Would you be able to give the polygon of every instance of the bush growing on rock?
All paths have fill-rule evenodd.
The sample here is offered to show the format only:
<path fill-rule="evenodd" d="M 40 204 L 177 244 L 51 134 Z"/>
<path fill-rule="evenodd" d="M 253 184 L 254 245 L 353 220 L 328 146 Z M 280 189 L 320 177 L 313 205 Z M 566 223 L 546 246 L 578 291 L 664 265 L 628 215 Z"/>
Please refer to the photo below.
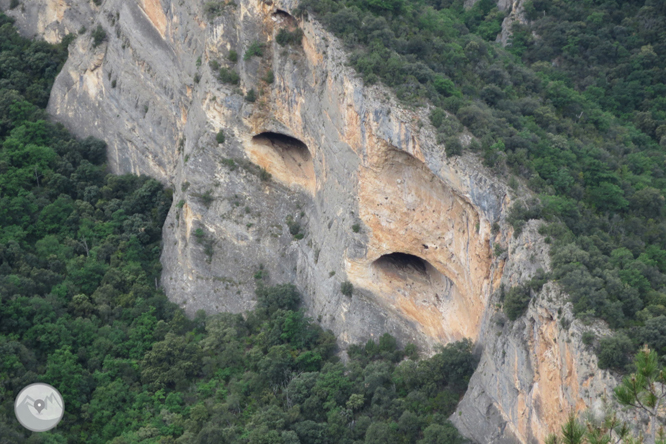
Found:
<path fill-rule="evenodd" d="M 235 85 L 238 85 L 240 82 L 240 76 L 235 70 L 222 67 L 219 71 L 219 79 L 224 83 Z"/>
<path fill-rule="evenodd" d="M 253 41 L 246 51 L 244 57 L 242 58 L 246 61 L 250 60 L 253 56 L 262 57 L 263 55 L 263 45 L 257 41 Z"/>
<path fill-rule="evenodd" d="M 225 141 L 225 135 L 223 130 L 221 128 L 218 133 L 216 135 L 216 140 L 218 144 L 223 144 Z"/>
<path fill-rule="evenodd" d="M 106 33 L 104 29 L 103 29 L 101 25 L 98 25 L 92 34 L 93 40 L 93 47 L 96 47 L 100 45 L 106 38 Z"/>
<path fill-rule="evenodd" d="M 299 28 L 291 32 L 282 27 L 276 36 L 276 41 L 280 46 L 293 45 L 300 45 L 303 37 L 303 31 Z"/>

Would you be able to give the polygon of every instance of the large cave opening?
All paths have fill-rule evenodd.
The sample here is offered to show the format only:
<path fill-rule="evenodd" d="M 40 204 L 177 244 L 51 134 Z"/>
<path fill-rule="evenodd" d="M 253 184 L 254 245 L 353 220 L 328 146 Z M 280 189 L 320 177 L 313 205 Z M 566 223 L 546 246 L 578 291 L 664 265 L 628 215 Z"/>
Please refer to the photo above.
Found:
<path fill-rule="evenodd" d="M 307 145 L 298 139 L 284 134 L 273 132 L 263 132 L 256 135 L 252 139 L 254 143 L 267 145 L 297 160 L 303 161 L 307 161 L 311 160 L 311 155 Z"/>
<path fill-rule="evenodd" d="M 454 283 L 428 261 L 418 256 L 402 252 L 395 252 L 383 255 L 374 261 L 372 265 L 380 282 L 392 291 L 414 301 L 418 304 L 424 304 L 423 308 L 436 306 L 441 308 L 451 296 L 455 288 Z"/>
<path fill-rule="evenodd" d="M 313 161 L 313 157 L 307 145 L 299 139 L 280 133 L 268 131 L 260 133 L 252 137 L 252 149 L 256 162 L 279 180 L 289 184 L 297 184 L 309 189 L 314 186 L 315 179 Z"/>
<path fill-rule="evenodd" d="M 374 262 L 375 266 L 387 272 L 400 272 L 404 274 L 412 274 L 417 273 L 421 275 L 428 275 L 428 269 L 432 267 L 427 261 L 417 256 L 405 253 L 396 252 L 388 254 L 382 256 Z"/>

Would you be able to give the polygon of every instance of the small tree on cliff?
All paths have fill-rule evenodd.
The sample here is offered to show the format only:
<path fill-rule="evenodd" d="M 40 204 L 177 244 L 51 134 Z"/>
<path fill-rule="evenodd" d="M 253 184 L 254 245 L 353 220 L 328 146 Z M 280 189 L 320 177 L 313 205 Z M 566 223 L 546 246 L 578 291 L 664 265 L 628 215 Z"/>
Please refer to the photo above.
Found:
<path fill-rule="evenodd" d="M 619 420 L 615 414 L 611 412 L 599 423 L 590 419 L 584 425 L 578 421 L 572 412 L 567 421 L 562 427 L 560 436 L 552 435 L 545 440 L 546 444 L 666 444 L 666 434 L 663 427 L 657 428 L 657 422 L 664 422 L 664 409 L 666 401 L 666 376 L 660 367 L 658 354 L 645 346 L 635 357 L 634 362 L 636 372 L 624 377 L 622 383 L 614 389 L 615 398 L 622 405 L 646 412 L 650 418 L 650 428 L 646 437 L 641 436 L 637 438 L 631 436 L 629 425 Z"/>
<path fill-rule="evenodd" d="M 664 404 L 666 400 L 666 376 L 663 368 L 660 368 L 658 354 L 654 351 L 650 351 L 646 344 L 643 349 L 637 353 L 634 361 L 636 372 L 624 377 L 622 383 L 614 390 L 616 398 L 620 404 L 644 411 L 650 416 L 650 426 L 646 442 L 652 444 L 657 443 L 657 422 L 664 422 Z M 665 439 L 661 438 L 658 442 L 663 443 Z M 659 433 L 663 435 L 663 429 Z"/>

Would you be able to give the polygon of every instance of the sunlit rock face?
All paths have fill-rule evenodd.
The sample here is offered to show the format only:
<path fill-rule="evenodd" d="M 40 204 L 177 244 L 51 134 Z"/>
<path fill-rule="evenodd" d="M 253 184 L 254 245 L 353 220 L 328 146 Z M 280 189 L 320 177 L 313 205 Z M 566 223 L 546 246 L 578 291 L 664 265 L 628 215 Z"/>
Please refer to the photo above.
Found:
<path fill-rule="evenodd" d="M 477 343 L 482 361 L 453 419 L 463 433 L 480 442 L 541 442 L 548 432 L 557 430 L 570 408 L 589 407 L 611 377 L 596 370 L 596 360 L 580 343 L 578 330 L 561 328 L 556 308 L 563 300 L 539 296 L 525 319 L 498 326 L 500 285 L 508 287 L 530 279 L 539 268 L 548 269 L 548 253 L 533 223 L 516 239 L 504 218 L 512 200 L 502 179 L 493 176 L 470 154 L 450 159 L 436 140 L 425 109 L 403 107 L 384 86 L 367 87 L 347 65 L 342 45 L 316 21 L 291 16 L 297 2 L 242 0 L 224 8 L 218 17 L 206 17 L 203 2 L 175 0 L 104 0 L 99 7 L 89 0 L 34 0 L 10 12 L 25 35 L 38 34 L 52 43 L 86 28 L 70 46 L 70 57 L 55 84 L 48 109 L 52 116 L 80 136 L 95 136 L 108 141 L 108 162 L 113 172 L 151 175 L 174 190 L 174 202 L 164 227 L 162 288 L 192 316 L 197 310 L 241 312 L 253 308 L 257 278 L 270 284 L 292 282 L 300 288 L 308 315 L 336 334 L 342 347 L 390 332 L 403 344 L 414 341 L 426 354 L 438 345 L 468 337 Z M 279 46 L 274 39 L 280 29 L 303 29 L 302 44 Z M 212 61 L 239 74 L 238 84 L 222 84 Z M 95 48 L 90 32 L 100 25 L 107 38 Z M 261 44 L 261 56 L 243 57 L 254 42 Z M 355 286 L 351 297 L 341 294 L 340 285 L 347 280 Z M 496 243 L 508 251 L 496 257 L 492 249 Z M 238 52 L 238 62 L 229 62 L 231 50 Z M 222 130 L 225 141 L 218 145 L 216 135 Z M 257 99 L 247 101 L 253 89 Z M 10 0 L 0 0 L 5 10 Z"/>

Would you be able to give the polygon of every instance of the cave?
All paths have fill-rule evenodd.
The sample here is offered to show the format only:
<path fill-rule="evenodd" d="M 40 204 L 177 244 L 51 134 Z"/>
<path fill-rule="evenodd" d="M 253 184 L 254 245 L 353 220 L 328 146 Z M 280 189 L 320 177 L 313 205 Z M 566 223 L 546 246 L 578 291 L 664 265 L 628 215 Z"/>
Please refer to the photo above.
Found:
<path fill-rule="evenodd" d="M 256 134 L 251 140 L 250 151 L 254 162 L 265 169 L 272 175 L 282 182 L 299 185 L 309 189 L 314 186 L 315 178 L 312 154 L 305 143 L 298 139 L 285 134 L 269 131 Z"/>
<path fill-rule="evenodd" d="M 422 275 L 428 275 L 428 269 L 433 267 L 426 261 L 414 255 L 398 252 L 382 255 L 380 258 L 375 261 L 375 265 L 379 268 L 385 271 L 394 271 L 411 274 L 412 273 L 418 273 Z"/>
<path fill-rule="evenodd" d="M 274 18 L 290 19 L 294 19 L 292 15 L 285 11 L 281 9 L 276 9 L 274 13 L 272 14 Z"/>
<path fill-rule="evenodd" d="M 426 304 L 439 305 L 448 299 L 455 287 L 452 281 L 444 275 L 428 261 L 420 257 L 399 251 L 383 255 L 372 263 L 377 277 L 393 291 L 403 295 L 413 297 Z"/>
<path fill-rule="evenodd" d="M 272 16 L 273 20 L 282 25 L 286 25 L 289 28 L 295 28 L 297 24 L 296 19 L 292 15 L 285 11 L 281 9 L 276 9 Z"/>
<path fill-rule="evenodd" d="M 256 143 L 271 146 L 283 154 L 287 154 L 292 157 L 305 161 L 311 160 L 311 155 L 307 145 L 298 139 L 284 134 L 273 132 L 263 132 L 256 135 L 252 139 L 255 144 Z"/>

